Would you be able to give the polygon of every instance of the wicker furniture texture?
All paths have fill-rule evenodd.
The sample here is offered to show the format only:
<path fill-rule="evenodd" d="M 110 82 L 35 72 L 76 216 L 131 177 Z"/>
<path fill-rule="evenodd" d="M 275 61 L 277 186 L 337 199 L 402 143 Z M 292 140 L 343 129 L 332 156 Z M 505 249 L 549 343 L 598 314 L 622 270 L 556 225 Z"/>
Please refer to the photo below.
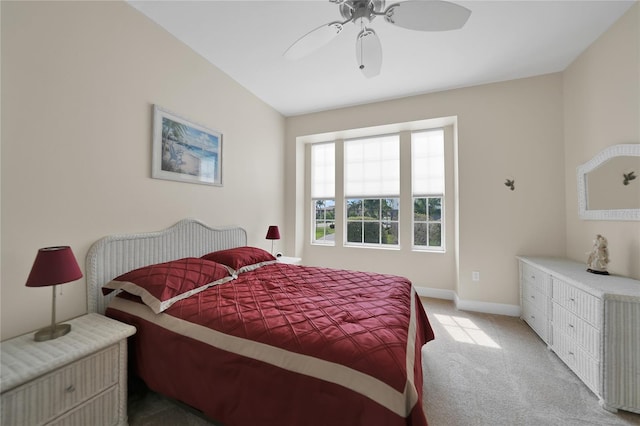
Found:
<path fill-rule="evenodd" d="M 109 302 L 117 292 L 104 296 L 101 291 L 102 286 L 121 274 L 143 266 L 174 260 L 186 257 L 199 257 L 209 252 L 247 245 L 247 235 L 245 230 L 239 227 L 212 228 L 194 219 L 184 219 L 164 231 L 135 234 L 127 234 L 108 236 L 96 241 L 88 251 L 86 259 L 87 298 L 89 312 L 104 313 Z"/>
<path fill-rule="evenodd" d="M 63 337 L 43 342 L 34 342 L 33 332 L 0 343 L 1 361 L 0 387 L 1 391 L 1 424 L 14 426 L 25 425 L 31 426 L 40 425 L 127 425 L 127 349 L 126 338 L 135 333 L 135 328 L 98 314 L 90 314 L 66 322 L 72 325 L 71 332 Z"/>
<path fill-rule="evenodd" d="M 550 348 L 599 398 L 603 408 L 614 412 L 619 409 L 640 413 L 640 281 L 612 275 L 606 276 L 587 273 L 585 264 L 557 258 L 524 257 L 519 257 L 522 317 Z"/>

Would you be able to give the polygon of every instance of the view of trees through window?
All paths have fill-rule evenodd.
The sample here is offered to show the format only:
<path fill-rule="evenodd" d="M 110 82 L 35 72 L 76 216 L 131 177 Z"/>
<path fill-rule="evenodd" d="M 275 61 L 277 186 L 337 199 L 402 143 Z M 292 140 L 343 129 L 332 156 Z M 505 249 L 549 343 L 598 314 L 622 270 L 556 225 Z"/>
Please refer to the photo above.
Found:
<path fill-rule="evenodd" d="M 315 201 L 315 227 L 314 242 L 329 243 L 335 241 L 335 199 L 319 199 Z"/>
<path fill-rule="evenodd" d="M 368 198 L 364 199 L 346 199 L 347 225 L 347 243 L 375 244 L 388 245 L 395 245 L 399 244 L 398 233 L 399 198 Z"/>
<path fill-rule="evenodd" d="M 416 197 L 414 200 L 414 246 L 437 247 L 442 247 L 442 197 Z"/>

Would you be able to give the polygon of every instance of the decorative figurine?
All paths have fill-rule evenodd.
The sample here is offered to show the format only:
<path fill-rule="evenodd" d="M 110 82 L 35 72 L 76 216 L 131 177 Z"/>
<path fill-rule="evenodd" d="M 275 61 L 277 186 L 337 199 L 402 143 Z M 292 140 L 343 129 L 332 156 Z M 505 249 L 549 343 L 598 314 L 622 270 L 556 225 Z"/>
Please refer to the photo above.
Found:
<path fill-rule="evenodd" d="M 629 184 L 629 182 L 637 178 L 634 173 L 635 173 L 634 171 L 630 171 L 632 172 L 625 174 L 624 172 L 623 175 L 623 179 L 624 177 L 623 183 L 625 186 Z"/>
<path fill-rule="evenodd" d="M 604 275 L 609 275 L 607 268 L 609 261 L 608 247 L 607 239 L 601 235 L 597 234 L 592 250 L 589 255 L 587 262 L 587 271 L 592 273 Z"/>
<path fill-rule="evenodd" d="M 503 183 L 513 191 L 515 188 L 514 183 L 515 185 L 515 179 L 506 179 L 505 183 Z"/>

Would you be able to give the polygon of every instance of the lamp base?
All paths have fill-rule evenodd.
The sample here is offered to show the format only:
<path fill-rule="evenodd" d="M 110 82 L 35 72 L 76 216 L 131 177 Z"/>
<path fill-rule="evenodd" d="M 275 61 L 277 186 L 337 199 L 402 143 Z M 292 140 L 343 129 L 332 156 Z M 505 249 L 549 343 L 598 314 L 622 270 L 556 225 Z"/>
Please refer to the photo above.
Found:
<path fill-rule="evenodd" d="M 43 341 L 52 340 L 65 335 L 70 332 L 71 328 L 71 324 L 56 324 L 58 325 L 49 326 L 42 329 L 35 333 L 34 338 L 35 341 Z"/>

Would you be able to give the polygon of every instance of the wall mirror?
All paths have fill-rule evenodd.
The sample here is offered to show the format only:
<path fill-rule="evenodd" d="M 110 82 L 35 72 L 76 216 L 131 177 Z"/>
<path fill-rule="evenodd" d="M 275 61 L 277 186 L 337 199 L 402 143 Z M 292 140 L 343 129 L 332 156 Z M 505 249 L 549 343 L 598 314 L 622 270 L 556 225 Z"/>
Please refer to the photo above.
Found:
<path fill-rule="evenodd" d="M 612 146 L 604 150 L 583 165 L 579 166 L 577 171 L 578 187 L 579 215 L 581 219 L 594 220 L 640 220 L 640 144 L 622 144 Z"/>

